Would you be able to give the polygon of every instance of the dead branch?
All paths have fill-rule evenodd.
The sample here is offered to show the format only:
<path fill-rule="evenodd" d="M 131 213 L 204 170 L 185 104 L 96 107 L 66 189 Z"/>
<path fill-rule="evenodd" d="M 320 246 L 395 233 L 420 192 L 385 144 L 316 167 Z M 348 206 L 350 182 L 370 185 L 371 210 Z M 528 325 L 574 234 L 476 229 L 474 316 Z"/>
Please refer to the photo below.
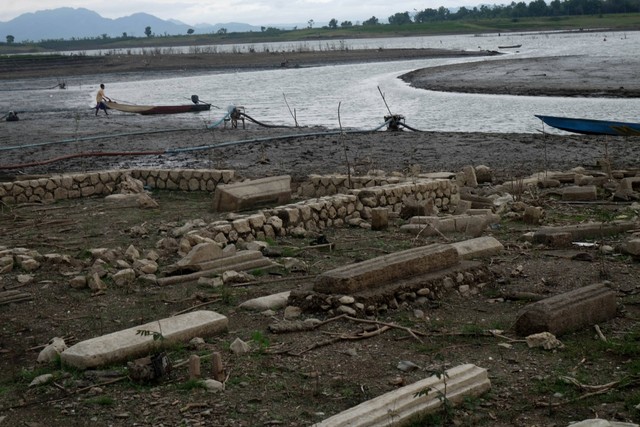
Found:
<path fill-rule="evenodd" d="M 241 287 L 255 285 L 278 283 L 293 281 L 304 280 L 316 277 L 313 275 L 304 275 L 306 276 L 301 276 L 281 278 L 270 280 L 257 280 L 243 283 L 239 283 L 231 285 L 231 287 Z"/>
<path fill-rule="evenodd" d="M 197 304 L 188 308 L 172 314 L 172 316 L 176 316 L 193 310 L 197 308 L 215 303 L 221 301 L 221 297 L 213 300 L 204 302 L 199 304 Z"/>
<path fill-rule="evenodd" d="M 363 323 L 376 324 L 376 325 L 385 326 L 392 328 L 403 330 L 408 333 L 418 341 L 422 342 L 418 336 L 418 335 L 423 336 L 428 336 L 428 334 L 424 332 L 416 331 L 410 328 L 394 324 L 382 322 L 374 320 L 363 319 L 355 318 L 350 316 L 346 316 L 345 318 L 352 321 Z"/>
<path fill-rule="evenodd" d="M 634 376 L 634 381 L 624 382 L 623 380 L 617 381 L 602 385 L 596 386 L 591 386 L 585 385 L 570 377 L 559 377 L 562 379 L 566 380 L 580 388 L 590 390 L 595 390 L 583 394 L 575 398 L 566 400 L 567 401 L 552 403 L 538 401 L 536 404 L 539 407 L 558 407 L 585 399 L 591 397 L 606 393 L 615 388 L 621 388 L 633 386 L 640 383 L 640 379 Z"/>

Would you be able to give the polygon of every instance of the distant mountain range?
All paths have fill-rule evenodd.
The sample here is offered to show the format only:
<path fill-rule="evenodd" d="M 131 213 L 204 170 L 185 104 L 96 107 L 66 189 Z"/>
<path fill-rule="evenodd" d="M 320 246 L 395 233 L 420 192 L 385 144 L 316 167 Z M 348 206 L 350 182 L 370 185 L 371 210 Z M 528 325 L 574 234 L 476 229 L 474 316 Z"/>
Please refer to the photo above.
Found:
<path fill-rule="evenodd" d="M 114 19 L 104 18 L 95 12 L 84 8 L 73 8 L 66 7 L 23 14 L 7 22 L 0 22 L 0 41 L 4 42 L 6 36 L 12 35 L 15 42 L 34 41 L 57 39 L 80 39 L 101 37 L 105 34 L 109 37 L 121 37 L 125 32 L 127 36 L 145 37 L 145 28 L 150 27 L 153 35 L 174 35 L 187 34 L 188 29 L 193 29 L 195 34 L 206 34 L 215 33 L 223 27 L 229 32 L 261 31 L 260 27 L 242 23 L 199 24 L 192 27 L 177 20 L 163 20 L 147 13 L 138 13 L 125 17 Z"/>

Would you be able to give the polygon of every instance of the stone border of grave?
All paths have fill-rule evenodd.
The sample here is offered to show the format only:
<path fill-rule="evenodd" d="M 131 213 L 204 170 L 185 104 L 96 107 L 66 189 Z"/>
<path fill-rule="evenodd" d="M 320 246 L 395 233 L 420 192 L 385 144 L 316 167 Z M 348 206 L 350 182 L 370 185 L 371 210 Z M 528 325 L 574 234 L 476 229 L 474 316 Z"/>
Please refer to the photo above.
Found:
<path fill-rule="evenodd" d="M 137 179 L 150 188 L 187 191 L 214 191 L 219 184 L 227 184 L 236 180 L 235 171 L 229 170 L 194 169 L 177 169 L 173 170 L 159 169 L 128 169 L 56 175 L 50 177 L 27 180 L 0 183 L 0 201 L 7 204 L 34 202 L 52 202 L 57 200 L 72 199 L 95 196 L 104 196 L 112 194 L 118 189 L 118 185 L 127 177 Z"/>

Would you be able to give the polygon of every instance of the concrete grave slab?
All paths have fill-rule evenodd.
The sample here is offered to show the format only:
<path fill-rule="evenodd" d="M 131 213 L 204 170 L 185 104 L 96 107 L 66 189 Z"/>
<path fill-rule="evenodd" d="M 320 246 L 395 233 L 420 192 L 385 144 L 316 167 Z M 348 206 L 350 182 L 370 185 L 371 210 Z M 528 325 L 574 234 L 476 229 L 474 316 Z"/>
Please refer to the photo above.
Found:
<path fill-rule="evenodd" d="M 201 277 L 211 276 L 222 273 L 227 270 L 244 271 L 261 268 L 270 268 L 276 265 L 273 261 L 263 255 L 262 252 L 255 250 L 240 251 L 233 255 L 210 261 L 203 262 L 194 266 L 188 266 L 193 268 L 188 270 L 188 274 L 173 274 L 181 271 L 181 266 L 172 266 L 167 272 L 167 274 L 172 274 L 166 277 L 158 278 L 157 283 L 161 286 L 174 284 L 183 282 L 194 281 Z M 197 271 L 191 273 L 195 268 Z"/>
<path fill-rule="evenodd" d="M 603 284 L 598 283 L 554 296 L 525 306 L 518 315 L 515 325 L 516 334 L 524 336 L 547 331 L 557 336 L 614 318 L 617 313 L 617 309 L 615 293 Z"/>
<path fill-rule="evenodd" d="M 471 259 L 496 255 L 502 251 L 505 247 L 498 240 L 490 236 L 486 236 L 457 242 L 451 244 L 458 252 L 460 259 Z"/>
<path fill-rule="evenodd" d="M 291 176 L 285 175 L 245 181 L 239 183 L 218 185 L 214 193 L 213 206 L 213 210 L 219 212 L 241 211 L 265 206 L 271 204 L 282 205 L 288 203 L 291 199 Z"/>
<path fill-rule="evenodd" d="M 140 357 L 177 343 L 185 343 L 196 337 L 206 337 L 218 334 L 226 330 L 228 326 L 228 318 L 213 311 L 196 311 L 172 317 L 163 319 L 105 335 L 79 342 L 61 353 L 62 363 L 80 369 L 88 369 L 126 361 Z M 164 339 L 155 341 L 152 336 L 145 336 L 138 334 L 139 330 L 161 333 Z"/>
<path fill-rule="evenodd" d="M 533 242 L 547 244 L 554 246 L 560 246 L 569 244 L 573 241 L 588 239 L 597 239 L 606 236 L 618 234 L 628 230 L 634 229 L 638 226 L 635 222 L 629 221 L 613 221 L 605 223 L 590 223 L 553 227 L 544 227 L 537 230 L 533 235 Z"/>
<path fill-rule="evenodd" d="M 374 398 L 313 425 L 313 427 L 380 427 L 404 425 L 414 417 L 436 412 L 443 404 L 441 396 L 445 389 L 444 381 L 446 380 L 446 398 L 451 404 L 456 405 L 460 403 L 467 397 L 477 397 L 492 388 L 486 370 L 471 364 L 465 364 L 450 369 L 443 375 L 430 377 Z M 426 392 L 422 395 L 415 396 L 421 392 Z"/>
<path fill-rule="evenodd" d="M 313 288 L 314 291 L 322 293 L 337 293 L 348 294 L 369 289 L 377 288 L 396 280 L 424 274 L 453 266 L 459 262 L 458 252 L 453 246 L 444 244 L 434 244 L 398 252 L 357 263 L 344 266 L 323 273 L 316 278 Z"/>
<path fill-rule="evenodd" d="M 562 193 L 562 200 L 567 201 L 593 201 L 597 200 L 597 188 L 591 184 L 586 186 L 571 186 L 564 189 Z"/>

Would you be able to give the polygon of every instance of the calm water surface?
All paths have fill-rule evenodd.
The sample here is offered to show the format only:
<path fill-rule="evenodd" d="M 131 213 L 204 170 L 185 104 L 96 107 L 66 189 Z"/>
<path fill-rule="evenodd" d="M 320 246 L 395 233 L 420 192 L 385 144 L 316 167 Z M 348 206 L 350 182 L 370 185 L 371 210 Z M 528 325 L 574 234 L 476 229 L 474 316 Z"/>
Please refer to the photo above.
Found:
<path fill-rule="evenodd" d="M 441 36 L 350 40 L 343 42 L 325 42 L 292 44 L 236 45 L 237 50 L 324 50 L 338 48 L 439 48 L 472 50 L 498 50 L 498 46 L 521 44 L 521 48 L 508 50 L 509 54 L 490 58 L 433 59 L 346 65 L 296 69 L 276 69 L 267 71 L 215 73 L 196 76 L 130 80 L 115 82 L 106 81 L 108 95 L 117 101 L 146 104 L 164 104 L 185 103 L 192 94 L 221 108 L 197 115 L 184 115 L 185 123 L 213 123 L 223 116 L 228 105 L 245 106 L 247 114 L 264 123 L 294 125 L 289 106 L 302 126 L 320 125 L 334 128 L 338 127 L 338 107 L 342 126 L 346 128 L 371 129 L 379 127 L 388 111 L 378 87 L 382 90 L 391 112 L 405 116 L 407 124 L 417 129 L 428 131 L 495 132 L 538 133 L 542 124 L 533 114 L 556 115 L 637 122 L 640 116 L 640 99 L 605 99 L 463 94 L 428 91 L 411 88 L 397 76 L 419 68 L 471 61 L 492 61 L 516 57 L 538 57 L 562 55 L 581 55 L 624 59 L 636 55 L 640 40 L 640 32 L 602 32 L 585 33 L 522 33 L 505 35 L 461 36 Z M 43 92 L 61 110 L 75 109 L 84 114 L 92 104 L 98 83 L 88 86 L 69 85 L 69 90 L 51 89 Z M 0 90 L 0 111 L 30 109 L 35 105 L 42 105 L 43 91 L 15 90 Z"/>

